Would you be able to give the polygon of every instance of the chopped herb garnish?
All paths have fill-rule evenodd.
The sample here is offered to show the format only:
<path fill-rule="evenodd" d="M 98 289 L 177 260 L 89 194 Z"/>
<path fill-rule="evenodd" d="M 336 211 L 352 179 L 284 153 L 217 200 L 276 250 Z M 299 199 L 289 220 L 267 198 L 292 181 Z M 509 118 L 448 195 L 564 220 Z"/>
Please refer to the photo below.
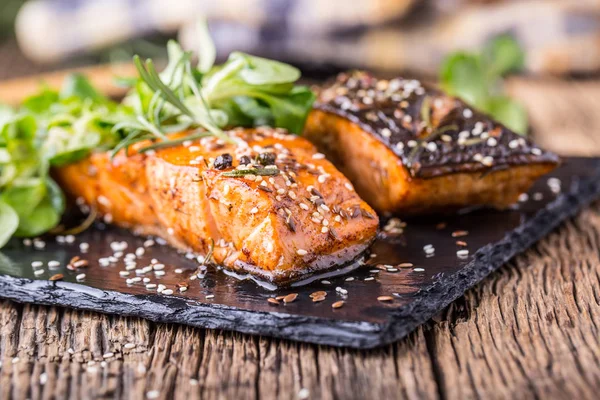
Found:
<path fill-rule="evenodd" d="M 223 176 L 232 177 L 242 177 L 247 175 L 270 176 L 274 176 L 280 173 L 279 169 L 273 168 L 263 168 L 259 169 L 238 169 L 222 173 Z"/>

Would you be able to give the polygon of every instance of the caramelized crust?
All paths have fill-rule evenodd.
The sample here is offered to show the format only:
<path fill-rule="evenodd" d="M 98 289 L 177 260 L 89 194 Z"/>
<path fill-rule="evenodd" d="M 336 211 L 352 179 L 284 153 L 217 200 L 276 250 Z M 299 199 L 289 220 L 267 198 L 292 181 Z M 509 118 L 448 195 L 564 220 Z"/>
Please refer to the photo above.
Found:
<path fill-rule="evenodd" d="M 82 198 L 115 224 L 133 229 L 140 233 L 161 236 L 179 249 L 205 254 L 214 246 L 214 260 L 231 270 L 253 274 L 276 283 L 284 283 L 352 261 L 369 246 L 377 232 L 378 218 L 372 209 L 360 199 L 347 179 L 306 140 L 276 130 L 259 128 L 248 130 L 234 130 L 229 133 L 240 141 L 237 145 L 225 144 L 212 137 L 202 139 L 180 146 L 139 154 L 135 152 L 143 143 L 130 150 L 129 157 L 122 153 L 111 161 L 108 154 L 98 153 L 80 162 L 57 169 L 54 173 L 61 186 L 73 196 Z M 247 173 L 239 177 L 230 177 L 223 174 L 238 169 L 273 169 L 274 165 L 266 166 L 258 164 L 257 156 L 268 153 L 280 173 L 271 177 Z M 232 155 L 233 167 L 221 163 L 224 154 Z M 251 160 L 253 164 L 238 166 Z"/>
<path fill-rule="evenodd" d="M 436 89 L 423 86 L 418 81 L 400 79 L 378 80 L 365 73 L 358 72 L 353 74 L 341 74 L 337 81 L 322 90 L 305 127 L 305 137 L 317 145 L 354 184 L 362 197 L 378 211 L 397 213 L 424 213 L 475 205 L 488 205 L 503 209 L 515 202 L 520 194 L 526 191 L 537 178 L 555 168 L 559 161 L 556 155 L 540 150 L 528 140 L 512 132 L 500 124 L 473 110 L 460 100 L 446 95 Z"/>

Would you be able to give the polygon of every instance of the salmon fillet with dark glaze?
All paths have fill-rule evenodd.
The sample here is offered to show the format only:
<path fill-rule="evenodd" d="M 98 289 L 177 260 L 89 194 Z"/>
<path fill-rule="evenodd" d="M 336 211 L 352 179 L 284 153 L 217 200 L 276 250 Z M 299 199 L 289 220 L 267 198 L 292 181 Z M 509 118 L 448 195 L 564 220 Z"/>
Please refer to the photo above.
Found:
<path fill-rule="evenodd" d="M 80 162 L 57 169 L 54 174 L 59 183 L 71 196 L 83 198 L 87 204 L 95 207 L 105 219 L 139 233 L 162 237 L 177 248 L 206 255 L 214 246 L 214 261 L 235 272 L 248 273 L 278 284 L 291 282 L 316 272 L 338 267 L 353 260 L 364 252 L 375 238 L 378 227 L 378 219 L 375 213 L 357 194 L 348 180 L 305 139 L 270 128 L 232 130 L 228 132 L 239 144 L 227 144 L 211 136 L 180 145 L 140 154 L 136 150 L 150 143 L 140 143 L 130 149 L 127 157 L 122 151 L 112 161 L 107 153 L 94 154 Z M 224 176 L 232 171 L 249 169 L 279 171 L 278 175 L 264 176 L 245 172 L 239 177 Z"/>
<path fill-rule="evenodd" d="M 555 168 L 561 162 L 556 155 L 542 150 L 526 139 L 471 108 L 459 99 L 449 96 L 434 88 L 423 86 L 419 81 L 402 79 L 380 80 L 364 72 L 342 73 L 336 81 L 322 89 L 307 122 L 304 136 L 315 144 L 353 183 L 360 196 L 379 212 L 403 214 L 418 214 L 456 209 L 468 206 L 485 205 L 503 209 L 516 202 L 520 194 L 526 192 L 535 180 Z"/>

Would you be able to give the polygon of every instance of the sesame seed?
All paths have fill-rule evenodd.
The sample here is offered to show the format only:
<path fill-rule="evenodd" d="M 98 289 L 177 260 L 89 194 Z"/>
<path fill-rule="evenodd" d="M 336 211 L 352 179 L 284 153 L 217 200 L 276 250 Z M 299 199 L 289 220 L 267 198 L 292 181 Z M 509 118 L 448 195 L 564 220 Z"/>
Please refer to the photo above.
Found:
<path fill-rule="evenodd" d="M 157 390 L 151 390 L 146 393 L 146 398 L 149 399 L 156 399 L 160 396 L 160 392 Z"/>
<path fill-rule="evenodd" d="M 45 271 L 43 269 L 39 269 L 34 271 L 34 275 L 37 276 L 42 275 Z"/>
<path fill-rule="evenodd" d="M 516 140 L 511 140 L 508 145 L 510 149 L 516 149 L 519 145 L 519 144 L 518 140 L 514 139 Z"/>
<path fill-rule="evenodd" d="M 542 154 L 542 153 L 541 149 L 537 148 L 533 148 L 529 151 L 531 151 L 531 153 L 537 156 L 543 155 Z"/>
<path fill-rule="evenodd" d="M 81 274 L 76 275 L 76 280 L 81 281 L 79 280 L 84 280 L 86 278 L 86 274 L 85 273 L 81 273 Z"/>
<path fill-rule="evenodd" d="M 331 282 L 327 280 L 323 280 L 322 279 L 321 284 L 328 285 L 332 284 L 331 283 Z"/>
<path fill-rule="evenodd" d="M 312 155 L 312 158 L 315 159 L 324 159 L 325 157 L 325 155 L 321 153 L 316 153 Z"/>
<path fill-rule="evenodd" d="M 134 343 L 126 343 L 124 346 L 125 349 L 132 349 L 136 347 L 136 344 Z"/>
<path fill-rule="evenodd" d="M 171 295 L 173 294 L 173 290 L 171 289 L 166 289 L 162 291 L 162 294 L 167 295 Z"/>
<path fill-rule="evenodd" d="M 251 214 L 256 214 L 258 212 L 258 208 L 257 207 L 253 207 L 250 211 Z"/>
<path fill-rule="evenodd" d="M 390 138 L 392 134 L 391 130 L 388 128 L 382 128 L 380 132 L 381 135 L 386 138 Z"/>
<path fill-rule="evenodd" d="M 467 119 L 471 118 L 473 115 L 473 113 L 471 109 L 465 108 L 463 111 L 463 117 Z"/>
<path fill-rule="evenodd" d="M 343 300 L 339 300 L 341 301 L 338 301 L 332 304 L 332 308 L 335 309 L 341 308 L 345 303 Z"/>
<path fill-rule="evenodd" d="M 423 272 L 426 270 L 423 268 L 414 268 L 413 271 L 416 272 Z"/>
<path fill-rule="evenodd" d="M 493 165 L 494 161 L 493 157 L 489 156 L 485 156 L 481 161 L 482 164 L 486 166 L 491 166 Z"/>
<path fill-rule="evenodd" d="M 89 244 L 87 242 L 83 242 L 79 244 L 79 247 L 81 251 L 87 251 L 89 248 Z"/>
<path fill-rule="evenodd" d="M 32 267 L 34 268 L 38 268 L 43 266 L 43 262 L 41 261 L 33 261 L 31 264 Z"/>
<path fill-rule="evenodd" d="M 487 145 L 491 147 L 495 147 L 497 144 L 497 139 L 493 138 L 495 137 L 491 137 L 487 139 Z"/>
<path fill-rule="evenodd" d="M 526 202 L 529 198 L 528 194 L 527 193 L 523 193 L 519 195 L 518 200 L 520 202 Z"/>
<path fill-rule="evenodd" d="M 457 256 L 461 257 L 465 257 L 468 256 L 469 252 L 468 250 L 464 249 L 460 250 L 457 251 Z"/>
<path fill-rule="evenodd" d="M 296 252 L 298 255 L 303 256 L 307 254 L 308 252 L 306 250 L 302 249 L 298 249 Z"/>
<path fill-rule="evenodd" d="M 165 271 L 163 270 L 158 270 L 153 273 L 157 276 L 163 276 L 165 275 Z"/>
<path fill-rule="evenodd" d="M 288 303 L 294 302 L 297 299 L 298 295 L 297 293 L 287 294 L 283 299 L 283 302 L 287 304 Z"/>
<path fill-rule="evenodd" d="M 208 299 L 212 299 L 216 296 L 212 294 L 208 295 L 204 298 Z"/>
<path fill-rule="evenodd" d="M 348 181 L 347 183 L 346 181 L 345 186 L 348 190 L 353 191 L 354 189 L 354 188 Z"/>
<path fill-rule="evenodd" d="M 127 276 L 131 273 L 128 271 L 119 271 L 119 275 L 122 276 Z"/>
<path fill-rule="evenodd" d="M 437 149 L 437 144 L 434 142 L 428 142 L 426 146 L 427 150 L 431 152 L 435 152 Z"/>
<path fill-rule="evenodd" d="M 299 203 L 300 208 L 302 208 L 304 210 L 309 210 L 309 208 L 306 204 L 301 202 L 302 203 Z"/>
<path fill-rule="evenodd" d="M 153 283 L 149 283 L 145 285 L 146 289 L 151 290 L 151 289 L 155 289 L 157 286 L 158 285 Z"/>
<path fill-rule="evenodd" d="M 368 277 L 363 279 L 365 280 L 363 281 L 371 281 L 375 279 L 374 277 Z"/>

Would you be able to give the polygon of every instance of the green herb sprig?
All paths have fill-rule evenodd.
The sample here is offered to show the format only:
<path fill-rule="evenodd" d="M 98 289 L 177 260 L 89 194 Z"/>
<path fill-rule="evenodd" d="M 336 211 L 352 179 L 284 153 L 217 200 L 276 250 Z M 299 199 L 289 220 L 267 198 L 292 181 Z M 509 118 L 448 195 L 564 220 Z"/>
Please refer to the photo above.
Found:
<path fill-rule="evenodd" d="M 50 175 L 50 169 L 75 162 L 97 151 L 111 151 L 113 155 L 138 142 L 150 140 L 152 142 L 136 151 L 143 152 L 180 144 L 185 141 L 212 135 L 228 143 L 237 140 L 222 130 L 228 127 L 269 125 L 286 129 L 294 133 L 300 133 L 316 96 L 306 87 L 295 85 L 301 73 L 290 65 L 237 52 L 232 54 L 223 65 L 214 65 L 215 50 L 205 25 L 200 25 L 202 49 L 197 67 L 192 64 L 192 53 L 184 51 L 176 41 L 168 42 L 167 49 L 169 58 L 166 68 L 159 74 L 151 60 L 133 59 L 140 76 L 132 84 L 131 90 L 121 103 L 114 102 L 100 94 L 83 75 L 71 75 L 60 91 L 42 88 L 39 93 L 26 99 L 18 109 L 0 106 L 0 249 L 12 237 L 34 237 L 49 231 L 58 225 L 65 208 L 64 195 Z M 262 169 L 247 173 L 276 175 L 279 170 Z M 169 133 L 188 132 L 173 138 Z"/>
<path fill-rule="evenodd" d="M 526 135 L 528 127 L 528 120 L 526 111 L 520 103 L 503 94 L 502 89 L 502 78 L 508 74 L 522 69 L 524 64 L 524 53 L 515 39 L 509 35 L 501 35 L 491 40 L 485 47 L 481 53 L 463 52 L 458 52 L 448 55 L 441 66 L 440 75 L 441 87 L 450 94 L 460 97 L 474 107 L 489 115 L 517 133 Z"/>

